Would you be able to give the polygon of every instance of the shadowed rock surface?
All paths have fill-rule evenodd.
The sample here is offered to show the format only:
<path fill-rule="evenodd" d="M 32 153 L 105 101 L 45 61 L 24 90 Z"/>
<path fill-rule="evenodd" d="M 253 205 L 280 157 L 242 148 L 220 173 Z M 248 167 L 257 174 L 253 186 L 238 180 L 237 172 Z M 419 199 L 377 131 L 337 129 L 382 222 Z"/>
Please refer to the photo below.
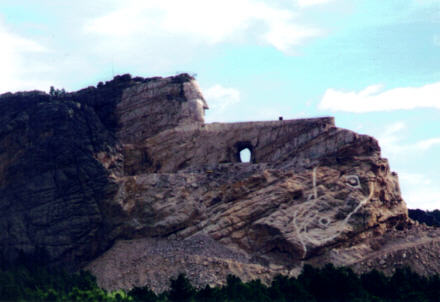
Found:
<path fill-rule="evenodd" d="M 205 124 L 203 118 L 207 104 L 194 79 L 186 74 L 165 78 L 132 78 L 128 75 L 120 76 L 104 84 L 55 97 L 39 91 L 0 95 L 0 244 L 2 263 L 14 262 L 22 254 L 32 254 L 42 249 L 47 251 L 47 262 L 72 268 L 87 267 L 97 276 L 99 284 L 109 289 L 148 285 L 157 291 L 165 290 L 169 278 L 184 271 L 197 286 L 222 283 L 228 273 L 234 273 L 246 281 L 257 277 L 267 281 L 278 273 L 296 275 L 304 263 L 350 265 L 358 271 L 374 268 L 391 269 L 396 265 L 408 264 L 422 273 L 439 272 L 439 268 L 426 262 L 438 256 L 437 230 L 416 225 L 408 217 L 406 205 L 401 196 L 396 173 L 390 171 L 387 160 L 381 157 L 378 143 L 374 138 L 336 127 L 331 117 L 264 122 Z M 241 163 L 240 151 L 247 148 L 251 153 L 251 163 Z M 403 253 L 419 260 L 404 261 Z"/>
<path fill-rule="evenodd" d="M 123 136 L 132 141 L 137 137 L 130 132 L 139 127 L 156 132 L 187 122 L 194 110 L 185 109 L 198 99 L 188 99 L 187 86 L 195 82 L 186 74 L 170 78 L 132 79 L 130 75 L 119 76 L 109 82 L 57 97 L 38 91 L 0 95 L 0 227 L 0 246 L 2 262 L 12 262 L 21 254 L 32 254 L 37 250 L 44 249 L 50 262 L 59 262 L 74 267 L 90 259 L 110 246 L 117 235 L 113 233 L 113 212 L 118 213 L 118 205 L 114 206 L 112 201 L 118 190 L 116 178 L 124 174 Z M 137 114 L 138 123 L 132 122 L 128 128 L 124 123 L 130 120 L 130 110 L 117 105 L 128 99 L 135 101 L 139 94 L 149 109 Z M 155 118 L 162 118 L 162 123 L 156 123 Z M 144 95 L 142 88 L 148 90 L 150 94 Z"/>

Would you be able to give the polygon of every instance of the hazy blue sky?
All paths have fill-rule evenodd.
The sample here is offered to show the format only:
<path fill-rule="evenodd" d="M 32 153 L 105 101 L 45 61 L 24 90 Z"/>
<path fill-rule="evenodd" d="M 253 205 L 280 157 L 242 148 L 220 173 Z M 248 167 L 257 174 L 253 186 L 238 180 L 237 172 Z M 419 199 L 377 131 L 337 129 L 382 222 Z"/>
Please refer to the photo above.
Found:
<path fill-rule="evenodd" d="M 272 120 L 281 115 L 285 118 L 308 117 L 333 115 L 338 126 L 376 137 L 381 144 L 383 155 L 389 159 L 392 170 L 398 172 L 404 199 L 411 208 L 440 209 L 440 0 L 220 0 L 88 0 L 0 0 L 0 92 L 34 89 L 48 90 L 51 85 L 68 90 L 75 90 L 110 79 L 117 74 L 128 73 L 141 76 L 167 76 L 182 72 L 196 73 L 198 81 L 211 108 L 207 113 L 207 121 Z"/>

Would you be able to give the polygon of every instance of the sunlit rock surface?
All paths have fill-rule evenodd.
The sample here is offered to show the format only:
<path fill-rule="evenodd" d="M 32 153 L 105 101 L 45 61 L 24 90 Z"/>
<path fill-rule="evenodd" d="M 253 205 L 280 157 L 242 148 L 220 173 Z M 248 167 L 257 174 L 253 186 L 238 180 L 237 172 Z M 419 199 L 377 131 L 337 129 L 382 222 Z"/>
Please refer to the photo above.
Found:
<path fill-rule="evenodd" d="M 222 283 L 227 274 L 233 273 L 245 280 L 257 278 L 268 281 L 277 273 L 296 275 L 304 263 L 350 265 L 358 271 L 376 268 L 391 271 L 395 264 L 408 264 L 422 273 L 438 272 L 438 267 L 421 264 L 438 255 L 437 230 L 417 226 L 408 219 L 406 206 L 400 193 L 397 174 L 390 171 L 387 160 L 381 157 L 378 143 L 374 138 L 336 127 L 331 117 L 263 122 L 204 124 L 203 115 L 208 105 L 194 79 L 186 74 L 165 78 L 132 78 L 128 75 L 120 76 L 104 84 L 59 96 L 51 96 L 41 92 L 31 92 L 0 95 L 0 248 L 3 263 L 15 262 L 23 254 L 45 253 L 47 262 L 74 268 L 85 267 L 96 275 L 100 284 L 108 289 L 148 285 L 158 291 L 166 289 L 168 278 L 184 271 L 197 286 Z M 241 163 L 240 153 L 244 148 L 250 151 L 250 163 Z M 405 261 L 415 253 L 420 256 L 417 260 Z"/>

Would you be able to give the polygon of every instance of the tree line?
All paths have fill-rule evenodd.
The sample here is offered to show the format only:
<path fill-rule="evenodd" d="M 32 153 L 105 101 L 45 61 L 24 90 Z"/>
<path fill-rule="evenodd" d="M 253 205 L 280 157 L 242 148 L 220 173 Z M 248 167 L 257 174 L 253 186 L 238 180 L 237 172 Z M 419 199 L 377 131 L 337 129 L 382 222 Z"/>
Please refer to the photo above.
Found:
<path fill-rule="evenodd" d="M 275 301 L 279 302 L 298 301 L 326 302 L 363 301 L 372 301 L 376 302 L 387 301 L 440 301 L 440 276 L 436 275 L 428 277 L 420 276 L 406 268 L 400 268 L 391 276 L 386 276 L 382 273 L 374 270 L 370 272 L 360 275 L 355 274 L 350 268 L 338 267 L 329 264 L 321 268 L 315 268 L 309 265 L 305 265 L 300 275 L 296 278 L 277 275 L 268 287 L 259 280 L 243 282 L 236 276 L 228 275 L 225 286 L 195 288 L 186 277 L 182 274 L 170 280 L 170 289 L 160 294 L 155 293 L 147 287 L 136 287 L 128 291 L 121 290 L 112 292 L 108 292 L 98 287 L 95 277 L 88 272 L 68 273 L 64 271 L 42 267 L 21 266 L 0 271 L 0 301 L 116 301 L 150 301 L 159 302 L 178 301 L 182 302 L 213 301 L 221 301 L 242 302 L 249 301 L 264 302 Z"/>
<path fill-rule="evenodd" d="M 421 223 L 424 223 L 429 226 L 440 227 L 440 210 L 426 211 L 418 209 L 408 209 L 408 214 L 410 218 L 417 221 Z"/>

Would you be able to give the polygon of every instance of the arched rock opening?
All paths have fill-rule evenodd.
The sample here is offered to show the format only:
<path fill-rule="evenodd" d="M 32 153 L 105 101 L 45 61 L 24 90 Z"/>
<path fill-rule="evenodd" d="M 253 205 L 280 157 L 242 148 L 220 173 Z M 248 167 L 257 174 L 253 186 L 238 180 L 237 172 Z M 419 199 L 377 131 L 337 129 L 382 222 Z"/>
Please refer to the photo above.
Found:
<path fill-rule="evenodd" d="M 250 152 L 249 148 L 243 148 L 245 149 L 241 150 L 239 156 L 240 154 L 240 162 L 245 163 L 249 163 L 251 159 L 251 150 Z"/>
<path fill-rule="evenodd" d="M 254 149 L 251 143 L 249 142 L 237 142 L 235 145 L 235 156 L 236 162 L 249 163 L 255 163 Z"/>

